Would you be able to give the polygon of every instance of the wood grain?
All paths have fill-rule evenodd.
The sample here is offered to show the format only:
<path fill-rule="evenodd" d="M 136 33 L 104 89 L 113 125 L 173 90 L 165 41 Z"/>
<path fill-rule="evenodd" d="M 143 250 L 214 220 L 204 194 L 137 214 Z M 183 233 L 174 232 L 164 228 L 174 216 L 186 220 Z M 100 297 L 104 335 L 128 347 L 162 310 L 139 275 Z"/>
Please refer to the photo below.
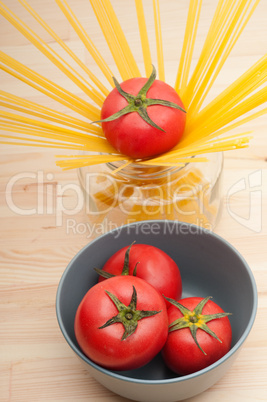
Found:
<path fill-rule="evenodd" d="M 127 400 L 112 393 L 96 382 L 82 367 L 64 340 L 57 323 L 55 312 L 55 299 L 58 282 L 68 262 L 93 237 L 84 225 L 87 219 L 83 208 L 69 215 L 64 214 L 60 225 L 56 202 L 64 203 L 64 208 L 73 210 L 77 201 L 75 191 L 66 190 L 59 195 L 58 190 L 67 189 L 66 185 L 79 186 L 76 171 L 63 172 L 55 166 L 56 151 L 14 146 L 0 147 L 0 311 L 0 401 L 20 402 L 53 401 L 127 402 Z M 238 358 L 228 373 L 214 386 L 202 394 L 190 399 L 190 402 L 241 402 L 262 401 L 267 399 L 267 340 L 266 336 L 267 290 L 267 121 L 265 116 L 249 124 L 246 129 L 255 131 L 250 148 L 225 154 L 222 216 L 215 231 L 236 247 L 248 262 L 256 279 L 259 297 L 258 314 L 253 328 Z M 267 2 L 262 0 L 216 81 L 210 97 L 218 93 L 241 74 L 267 51 Z M 5 20 L 0 17 L 0 49 L 82 97 L 80 91 Z M 170 83 L 174 81 L 182 43 L 188 1 L 160 1 L 167 79 Z M 32 0 L 31 4 L 93 71 L 98 75 L 98 70 L 53 0 L 43 2 Z M 143 73 L 142 56 L 135 17 L 133 1 L 111 0 L 114 6 L 138 63 Z M 84 0 L 70 0 L 70 4 L 115 73 L 116 68 L 89 4 Z M 0 71 L 1 89 L 64 112 L 69 110 Z M 201 20 L 198 33 L 195 64 L 216 4 L 213 0 L 204 0 Z M 4 2 L 54 47 L 58 49 L 45 32 L 39 30 L 38 26 L 16 0 Z M 251 203 L 248 182 L 250 175 L 258 171 L 261 175 L 261 183 L 256 189 L 261 195 Z M 238 215 L 249 220 L 252 206 L 255 219 L 260 221 L 260 229 L 256 232 L 233 217 Z M 147 15 L 148 32 L 152 45 L 152 58 L 156 58 L 152 15 Z M 242 179 L 246 184 L 246 189 L 229 197 L 229 191 Z M 43 175 L 43 184 L 37 181 L 38 172 Z M 144 2 L 145 10 L 148 14 L 149 2 Z M 22 212 L 26 210 L 36 210 L 28 215 Z M 71 218 L 76 224 L 74 229 L 70 224 Z"/>

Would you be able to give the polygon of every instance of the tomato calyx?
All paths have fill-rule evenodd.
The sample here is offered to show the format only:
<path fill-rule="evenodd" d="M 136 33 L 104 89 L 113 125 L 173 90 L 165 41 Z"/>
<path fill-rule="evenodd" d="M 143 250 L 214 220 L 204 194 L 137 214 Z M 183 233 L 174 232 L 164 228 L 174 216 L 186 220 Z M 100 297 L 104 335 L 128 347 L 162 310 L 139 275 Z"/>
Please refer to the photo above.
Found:
<path fill-rule="evenodd" d="M 118 310 L 118 314 L 110 319 L 103 325 L 98 329 L 102 329 L 116 323 L 122 323 L 125 330 L 122 336 L 121 340 L 124 340 L 134 333 L 138 325 L 138 321 L 144 318 L 153 316 L 157 314 L 162 311 L 154 311 L 136 310 L 137 304 L 137 293 L 135 288 L 133 285 L 133 291 L 132 295 L 131 300 L 128 306 L 125 306 L 115 295 L 110 292 L 106 290 L 107 294 L 113 302 Z"/>
<path fill-rule="evenodd" d="M 114 76 L 113 79 L 114 83 L 120 95 L 124 97 L 127 101 L 128 105 L 122 109 L 105 119 L 97 121 L 91 123 L 100 123 L 112 121 L 117 119 L 125 115 L 133 112 L 137 112 L 142 119 L 147 123 L 153 127 L 165 132 L 165 130 L 160 127 L 154 122 L 150 118 L 147 112 L 147 107 L 155 105 L 160 105 L 173 108 L 178 109 L 186 113 L 184 109 L 175 103 L 165 100 L 159 99 L 147 98 L 147 93 L 152 85 L 156 78 L 156 70 L 153 64 L 152 67 L 152 72 L 150 76 L 147 81 L 136 96 L 133 95 L 124 91 Z"/>
<path fill-rule="evenodd" d="M 122 276 L 126 276 L 129 275 L 129 256 L 132 245 L 136 242 L 134 241 L 128 248 L 126 251 L 125 256 L 123 268 L 121 274 Z M 101 269 L 95 268 L 93 269 L 101 276 L 107 279 L 113 277 L 117 275 L 112 274 Z M 140 263 L 138 262 L 137 262 L 133 271 L 133 276 L 136 276 L 137 266 Z"/>
<path fill-rule="evenodd" d="M 197 339 L 196 334 L 198 329 L 201 329 L 216 339 L 221 343 L 223 342 L 218 338 L 218 336 L 205 324 L 212 320 L 222 318 L 232 314 L 230 313 L 219 313 L 207 315 L 203 315 L 202 311 L 205 305 L 211 297 L 210 295 L 202 300 L 197 305 L 194 310 L 190 310 L 184 306 L 180 303 L 172 299 L 165 297 L 169 302 L 179 309 L 184 316 L 172 322 L 169 326 L 169 332 L 175 331 L 184 328 L 189 328 L 192 336 L 196 344 L 201 351 L 206 355 L 207 355 L 200 345 Z"/>

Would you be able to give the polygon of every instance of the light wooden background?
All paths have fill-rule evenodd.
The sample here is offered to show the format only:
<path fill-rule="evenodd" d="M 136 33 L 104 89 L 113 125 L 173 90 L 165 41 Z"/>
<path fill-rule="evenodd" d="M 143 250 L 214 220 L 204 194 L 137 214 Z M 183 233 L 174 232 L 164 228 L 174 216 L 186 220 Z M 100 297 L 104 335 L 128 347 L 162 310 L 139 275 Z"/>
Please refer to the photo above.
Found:
<path fill-rule="evenodd" d="M 0 197 L 1 246 L 0 291 L 0 401 L 64 401 L 125 402 L 127 400 L 108 391 L 87 374 L 66 343 L 58 327 L 55 312 L 55 299 L 58 282 L 68 262 L 91 239 L 85 225 L 86 219 L 83 210 L 74 211 L 78 200 L 75 191 L 66 187 L 78 185 L 76 171 L 63 172 L 55 166 L 55 151 L 36 148 L 12 146 L 1 146 Z M 225 153 L 223 191 L 223 212 L 216 231 L 240 251 L 251 267 L 257 283 L 259 300 L 256 322 L 237 360 L 223 379 L 203 394 L 191 399 L 190 402 L 222 402 L 226 400 L 236 402 L 267 401 L 267 319 L 267 121 L 265 116 L 246 126 L 248 130 L 254 130 L 254 137 L 248 149 Z M 217 80 L 210 97 L 212 97 L 240 75 L 267 51 L 267 0 L 262 0 Z M 34 48 L 7 22 L 0 17 L 0 49 L 81 96 L 80 91 Z M 171 85 L 174 81 L 183 35 L 188 1 L 160 1 L 167 80 Z M 53 0 L 33 0 L 29 2 L 57 32 L 96 73 L 94 64 Z M 70 0 L 70 4 L 115 73 L 116 69 L 87 0 Z M 143 73 L 142 59 L 134 10 L 134 1 L 114 1 L 112 2 Z M 2 89 L 67 113 L 64 108 L 1 71 L 0 80 Z M 203 9 L 198 35 L 195 59 L 198 55 L 216 4 L 214 0 L 203 0 Z M 5 0 L 6 4 L 55 48 L 53 41 L 37 25 L 16 0 Z M 150 37 L 153 45 L 153 17 L 147 13 L 152 10 L 150 1 L 145 1 Z M 61 203 L 69 211 L 69 215 L 64 214 L 61 225 L 58 207 Z M 231 189 L 243 184 L 239 191 L 230 197 Z M 256 187 L 249 189 L 249 178 Z M 153 46 L 152 55 L 155 60 L 155 51 Z"/>

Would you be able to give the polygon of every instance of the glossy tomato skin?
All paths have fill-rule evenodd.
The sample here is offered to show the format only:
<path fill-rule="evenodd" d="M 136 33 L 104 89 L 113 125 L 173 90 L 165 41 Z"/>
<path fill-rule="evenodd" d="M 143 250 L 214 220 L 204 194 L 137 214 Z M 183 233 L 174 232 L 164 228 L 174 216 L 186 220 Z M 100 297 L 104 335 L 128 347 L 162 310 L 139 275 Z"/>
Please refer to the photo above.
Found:
<path fill-rule="evenodd" d="M 131 276 L 136 265 L 138 262 L 136 276 L 143 279 L 149 283 L 163 295 L 166 297 L 171 298 L 176 300 L 181 298 L 182 292 L 182 281 L 179 269 L 174 260 L 164 252 L 158 248 L 150 245 L 142 244 L 133 244 L 130 251 L 129 260 L 129 273 Z M 118 251 L 110 257 L 103 267 L 103 270 L 114 275 L 121 275 L 124 262 L 125 254 L 128 248 L 128 245 Z M 98 280 L 103 282 L 104 278 L 100 276 Z M 167 308 L 171 305 L 167 300 L 166 302 Z"/>
<path fill-rule="evenodd" d="M 181 138 L 184 131 L 186 120 L 186 113 L 180 110 L 160 105 L 147 106 L 147 112 L 152 121 L 162 128 L 165 132 L 153 127 L 142 119 L 136 111 L 123 116 L 113 121 L 102 123 L 102 128 L 109 143 L 120 152 L 135 159 L 140 158 L 150 157 L 167 151 L 176 145 Z M 173 102 L 177 104 L 184 109 L 183 103 L 175 90 L 163 81 L 155 80 L 147 93 L 147 98 L 161 99 Z M 115 87 L 107 97 L 103 104 L 101 112 L 101 120 L 109 117 L 125 107 L 128 103 Z M 143 78 L 132 78 L 122 83 L 121 88 L 126 92 L 136 96 L 148 79 Z"/>
<path fill-rule="evenodd" d="M 206 355 L 198 348 L 192 336 L 189 328 L 180 329 L 169 333 L 167 341 L 162 351 L 163 358 L 167 366 L 173 371 L 181 375 L 191 374 L 207 367 L 215 362 L 225 355 L 231 349 L 232 332 L 230 322 L 227 316 L 225 317 L 213 320 L 207 323 L 208 327 L 218 336 L 222 343 L 199 328 L 197 331 L 197 339 L 201 347 L 205 351 Z M 202 314 L 206 315 L 224 312 L 214 301 L 209 300 L 202 310 Z M 197 297 L 191 297 L 178 301 L 183 305 L 192 311 L 203 298 Z M 171 306 L 168 310 L 168 314 L 169 324 L 183 316 L 177 307 Z"/>
<path fill-rule="evenodd" d="M 159 353 L 165 343 L 168 333 L 168 318 L 165 303 L 162 296 L 150 285 L 141 279 L 128 276 L 107 279 L 105 282 L 98 283 L 89 290 L 81 302 L 77 310 L 74 327 L 76 338 L 82 350 L 91 360 L 105 368 L 116 370 L 130 370 L 143 366 Z M 98 329 L 119 312 L 113 302 L 105 292 L 107 290 L 116 296 L 122 302 L 128 306 L 131 300 L 134 285 L 137 293 L 137 310 L 155 310 L 160 312 L 156 315 L 139 320 L 137 328 L 135 332 L 123 341 L 121 339 L 125 329 L 121 323 L 116 323 L 104 328 Z"/>

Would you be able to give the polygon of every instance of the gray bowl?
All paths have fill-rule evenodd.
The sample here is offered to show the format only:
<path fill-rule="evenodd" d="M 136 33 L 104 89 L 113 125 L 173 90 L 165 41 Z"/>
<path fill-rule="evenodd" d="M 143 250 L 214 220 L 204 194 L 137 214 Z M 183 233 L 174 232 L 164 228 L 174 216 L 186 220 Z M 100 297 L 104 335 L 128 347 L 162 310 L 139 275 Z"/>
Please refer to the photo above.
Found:
<path fill-rule="evenodd" d="M 127 225 L 102 235 L 83 248 L 71 261 L 63 274 L 58 287 L 56 302 L 56 309 L 59 325 L 67 342 L 92 376 L 107 388 L 124 397 L 138 401 L 165 402 L 173 402 L 191 397 L 209 388 L 223 376 L 232 364 L 251 329 L 256 315 L 257 305 L 257 289 L 251 270 L 240 254 L 228 243 L 216 234 L 192 225 L 170 221 L 145 221 Z M 222 358 L 207 368 L 192 374 L 180 377 L 165 367 L 160 354 L 146 366 L 136 370 L 119 372 L 107 370 L 94 363 L 84 355 L 76 341 L 74 333 L 74 318 L 78 305 L 89 288 L 97 282 L 98 277 L 93 268 L 97 267 L 101 268 L 109 257 L 119 249 L 135 241 L 139 243 L 146 243 L 160 248 L 172 257 L 179 266 L 183 283 L 183 292 L 182 297 L 197 296 L 203 297 L 212 296 L 214 302 L 218 304 L 226 311 L 233 313 L 230 317 L 233 334 L 231 350 Z"/>

